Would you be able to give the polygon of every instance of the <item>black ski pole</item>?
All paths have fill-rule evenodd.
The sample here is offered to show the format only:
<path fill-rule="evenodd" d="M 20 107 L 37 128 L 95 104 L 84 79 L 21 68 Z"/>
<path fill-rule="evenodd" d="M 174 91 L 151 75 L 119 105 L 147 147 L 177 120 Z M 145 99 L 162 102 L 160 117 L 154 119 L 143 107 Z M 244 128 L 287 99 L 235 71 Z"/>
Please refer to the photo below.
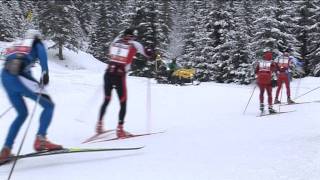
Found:
<path fill-rule="evenodd" d="M 250 102 L 254 93 L 257 86 L 258 85 L 255 85 L 252 92 L 247 104 L 246 105 L 246 106 L 245 108 L 243 113 L 244 115 Z"/>
<path fill-rule="evenodd" d="M 305 94 L 309 94 L 309 93 L 314 91 L 320 88 L 320 86 L 318 87 L 317 87 L 299 96 L 294 99 L 295 100 L 301 97 L 307 95 Z"/>
<path fill-rule="evenodd" d="M 295 100 L 297 98 L 299 91 L 302 78 L 302 76 L 303 75 L 299 74 L 299 78 L 296 90 L 295 95 Z"/>

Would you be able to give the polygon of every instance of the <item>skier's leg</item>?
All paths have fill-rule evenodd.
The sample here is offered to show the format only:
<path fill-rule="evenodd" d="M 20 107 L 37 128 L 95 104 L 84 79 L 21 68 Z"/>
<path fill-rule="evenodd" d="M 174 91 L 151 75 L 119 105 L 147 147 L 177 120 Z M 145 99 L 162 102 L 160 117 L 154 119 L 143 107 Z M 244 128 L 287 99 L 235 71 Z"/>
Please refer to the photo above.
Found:
<path fill-rule="evenodd" d="M 280 91 L 282 87 L 282 81 L 281 77 L 278 77 L 277 83 L 277 87 L 275 99 L 275 104 L 278 103 L 280 103 L 278 98 L 279 98 Z"/>
<path fill-rule="evenodd" d="M 9 148 L 10 149 L 11 149 L 14 143 L 14 141 L 22 125 L 25 121 L 28 115 L 28 111 L 26 105 L 22 96 L 18 93 L 8 93 L 8 96 L 10 101 L 17 112 L 18 115 L 11 125 L 5 142 L 4 146 Z"/>
<path fill-rule="evenodd" d="M 272 106 L 272 86 L 270 85 L 271 86 L 267 86 L 266 91 L 267 89 L 268 101 L 268 105 L 271 106 Z"/>
<path fill-rule="evenodd" d="M 295 103 L 291 98 L 290 82 L 290 81 L 289 77 L 286 77 L 284 81 L 285 83 L 287 95 L 287 103 L 290 104 Z"/>
<path fill-rule="evenodd" d="M 262 111 L 263 113 L 264 109 L 264 93 L 265 89 L 264 85 L 260 84 L 258 84 L 260 91 L 259 97 L 260 105 L 260 111 Z"/>
<path fill-rule="evenodd" d="M 263 104 L 264 102 L 264 95 L 265 89 L 264 85 L 260 84 L 259 85 L 260 92 L 259 96 L 260 104 Z"/>
<path fill-rule="evenodd" d="M 124 77 L 120 77 L 118 83 L 119 83 L 117 87 L 117 92 L 120 102 L 119 120 L 117 130 L 117 137 L 122 138 L 120 137 L 125 137 L 130 136 L 130 133 L 127 133 L 124 129 L 123 124 L 124 126 L 124 120 L 126 112 L 127 98 L 127 93 L 126 80 L 126 76 L 122 76 Z"/>
<path fill-rule="evenodd" d="M 99 117 L 98 121 L 102 121 L 103 119 L 103 117 L 106 111 L 106 109 L 111 99 L 112 87 L 113 89 L 111 79 L 109 74 L 108 76 L 107 72 L 104 77 L 104 92 L 105 96 L 103 104 L 101 106 L 100 110 Z"/>
<path fill-rule="evenodd" d="M 39 101 L 38 102 L 43 108 L 43 110 L 40 117 L 40 125 L 38 130 L 36 139 L 34 143 L 34 148 L 36 151 L 51 150 L 59 150 L 63 148 L 61 145 L 55 144 L 49 141 L 46 136 L 47 134 L 47 130 L 52 120 L 53 113 L 54 109 L 54 103 L 53 103 L 48 95 L 44 94 L 44 90 L 39 88 L 39 84 L 35 81 L 31 79 L 28 79 L 23 77 L 19 77 L 19 79 L 21 83 L 20 91 L 22 95 L 30 98 L 35 101 Z"/>
<path fill-rule="evenodd" d="M 112 78 L 110 74 L 105 73 L 104 78 L 104 93 L 105 95 L 103 103 L 100 108 L 99 117 L 99 118 L 96 125 L 96 133 L 98 133 L 99 134 L 104 132 L 104 127 L 103 120 L 104 114 L 105 116 L 106 109 L 111 99 L 111 95 L 113 87 Z"/>
<path fill-rule="evenodd" d="M 117 87 L 117 92 L 120 102 L 119 121 L 120 126 L 121 125 L 124 124 L 124 120 L 126 112 L 127 98 L 127 89 L 126 80 L 126 76 L 122 76 L 124 77 L 121 77 L 120 81 L 121 81 L 119 85 Z"/>
<path fill-rule="evenodd" d="M 290 87 L 289 77 L 287 76 L 284 80 L 285 85 L 286 87 L 287 97 L 290 99 L 291 96 Z"/>

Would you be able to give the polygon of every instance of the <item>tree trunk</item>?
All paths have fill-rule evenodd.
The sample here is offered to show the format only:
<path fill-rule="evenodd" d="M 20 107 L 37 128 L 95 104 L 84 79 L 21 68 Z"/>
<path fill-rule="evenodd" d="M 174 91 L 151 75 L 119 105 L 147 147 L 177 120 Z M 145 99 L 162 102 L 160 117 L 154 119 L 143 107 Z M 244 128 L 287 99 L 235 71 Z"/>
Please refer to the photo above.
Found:
<path fill-rule="evenodd" d="M 59 52 L 58 54 L 59 60 L 64 60 L 63 53 L 62 49 L 63 51 L 63 45 L 61 41 L 59 41 L 59 46 L 58 44 Z"/>

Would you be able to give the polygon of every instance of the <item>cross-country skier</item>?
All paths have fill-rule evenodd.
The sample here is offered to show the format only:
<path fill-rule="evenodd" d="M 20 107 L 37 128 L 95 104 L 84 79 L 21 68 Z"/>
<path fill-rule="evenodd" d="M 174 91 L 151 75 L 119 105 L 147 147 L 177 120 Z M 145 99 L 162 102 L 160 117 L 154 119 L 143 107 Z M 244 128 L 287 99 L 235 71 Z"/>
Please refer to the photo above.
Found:
<path fill-rule="evenodd" d="M 295 62 L 293 58 L 294 57 L 289 56 L 289 54 L 291 50 L 289 48 L 285 50 L 282 55 L 277 58 L 276 59 L 275 61 L 277 65 L 277 87 L 276 94 L 274 102 L 274 104 L 278 104 L 281 103 L 278 98 L 279 98 L 280 91 L 282 87 L 283 82 L 284 83 L 286 87 L 287 101 L 288 104 L 296 103 L 291 99 L 290 82 L 290 68 L 292 68 L 295 66 Z"/>
<path fill-rule="evenodd" d="M 259 87 L 260 91 L 260 97 L 259 95 L 260 103 L 260 109 L 262 113 L 264 110 L 264 93 L 266 90 L 268 97 L 268 109 L 270 114 L 272 113 L 276 113 L 272 106 L 272 82 L 271 84 L 272 77 L 272 73 L 275 72 L 276 68 L 276 64 L 272 61 L 273 57 L 272 56 L 272 52 L 270 51 L 266 51 L 263 56 L 263 60 L 262 60 L 258 62 L 256 67 L 255 72 L 257 76 L 257 83 Z"/>
<path fill-rule="evenodd" d="M 6 50 L 5 66 L 1 75 L 3 86 L 12 105 L 15 109 L 18 115 L 17 116 L 11 125 L 6 139 L 0 155 L 0 162 L 5 160 L 10 156 L 14 141 L 21 127 L 28 116 L 28 112 L 24 97 L 27 97 L 39 103 L 43 108 L 40 118 L 40 126 L 38 130 L 34 144 L 34 149 L 37 151 L 62 149 L 62 146 L 49 142 L 46 137 L 48 128 L 52 119 L 54 108 L 54 104 L 49 95 L 47 95 L 43 89 L 43 86 L 49 84 L 49 72 L 47 62 L 47 55 L 45 47 L 40 38 L 41 35 L 39 31 L 31 29 L 26 32 L 24 39 L 16 42 Z M 42 72 L 40 83 L 31 75 L 31 68 L 37 59 L 40 61 Z"/>
<path fill-rule="evenodd" d="M 128 136 L 129 135 L 123 128 L 125 115 L 126 113 L 127 95 L 126 72 L 133 60 L 133 59 L 137 52 L 150 59 L 151 51 L 149 48 L 146 52 L 145 49 L 139 42 L 135 41 L 135 29 L 126 29 L 123 33 L 116 38 L 111 44 L 109 50 L 109 64 L 106 70 L 104 77 L 104 90 L 105 94 L 104 101 L 101 107 L 98 121 L 96 127 L 96 131 L 98 134 L 103 132 L 103 118 L 107 107 L 111 99 L 111 95 L 112 89 L 115 89 L 118 95 L 120 103 L 120 109 L 117 130 L 117 135 L 119 138 Z"/>

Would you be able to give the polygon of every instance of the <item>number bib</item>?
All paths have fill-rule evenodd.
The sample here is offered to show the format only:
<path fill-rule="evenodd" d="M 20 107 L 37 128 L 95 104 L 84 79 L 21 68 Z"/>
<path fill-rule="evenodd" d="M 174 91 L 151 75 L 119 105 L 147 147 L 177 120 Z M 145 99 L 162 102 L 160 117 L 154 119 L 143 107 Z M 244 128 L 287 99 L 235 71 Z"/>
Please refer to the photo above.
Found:
<path fill-rule="evenodd" d="M 111 61 L 113 61 L 124 64 L 128 64 L 129 62 L 128 56 L 130 51 L 131 46 L 129 45 L 122 44 L 118 43 L 115 43 L 111 45 L 109 52 L 110 58 L 111 56 Z"/>
<path fill-rule="evenodd" d="M 279 67 L 282 68 L 288 68 L 289 66 L 289 58 L 287 57 L 282 57 L 284 58 L 280 58 L 278 62 Z"/>
<path fill-rule="evenodd" d="M 18 45 L 20 46 L 14 46 L 6 49 L 6 50 L 5 54 L 8 55 L 15 53 L 27 54 L 31 51 L 31 47 L 20 45 L 22 46 Z"/>
<path fill-rule="evenodd" d="M 263 71 L 266 72 L 267 70 L 267 72 L 271 71 L 271 62 L 267 61 L 260 61 L 259 64 L 259 71 Z"/>

